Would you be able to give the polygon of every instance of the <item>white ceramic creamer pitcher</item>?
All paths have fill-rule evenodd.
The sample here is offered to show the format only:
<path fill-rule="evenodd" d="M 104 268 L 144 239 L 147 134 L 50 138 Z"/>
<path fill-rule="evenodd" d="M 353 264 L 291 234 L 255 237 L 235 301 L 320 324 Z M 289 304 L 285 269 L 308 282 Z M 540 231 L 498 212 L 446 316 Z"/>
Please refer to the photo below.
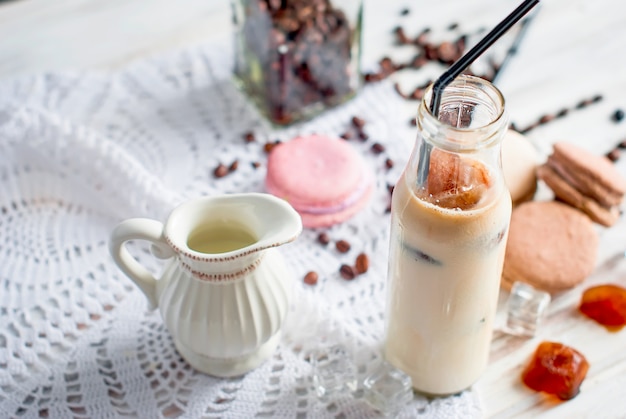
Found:
<path fill-rule="evenodd" d="M 110 243 L 111 254 L 119 267 L 146 295 L 152 308 L 158 308 L 180 354 L 196 369 L 211 375 L 224 377 L 241 375 L 257 367 L 272 354 L 280 338 L 280 329 L 288 308 L 292 284 L 281 254 L 275 248 L 296 239 L 302 229 L 301 218 L 288 203 L 269 194 L 248 193 L 201 198 L 187 202 L 174 209 L 164 224 L 158 221 L 142 218 L 129 219 L 119 224 L 113 231 Z M 157 279 L 131 255 L 125 245 L 128 240 L 146 240 L 152 242 L 152 253 L 159 258 L 169 258 L 161 277 Z"/>

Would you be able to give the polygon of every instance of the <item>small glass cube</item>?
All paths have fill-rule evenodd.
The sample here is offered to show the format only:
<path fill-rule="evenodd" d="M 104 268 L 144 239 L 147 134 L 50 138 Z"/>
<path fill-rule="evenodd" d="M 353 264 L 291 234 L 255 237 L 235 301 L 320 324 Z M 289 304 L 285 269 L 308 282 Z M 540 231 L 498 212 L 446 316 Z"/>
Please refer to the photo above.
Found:
<path fill-rule="evenodd" d="M 408 375 L 386 362 L 381 362 L 373 373 L 368 376 L 364 381 L 365 398 L 371 405 L 385 415 L 391 415 L 395 414 L 401 410 L 413 399 L 412 380 Z"/>
<path fill-rule="evenodd" d="M 313 368 L 313 383 L 315 390 L 319 397 L 333 394 L 337 394 L 346 391 L 355 391 L 357 386 L 357 373 L 356 366 L 349 351 L 344 345 L 338 344 L 320 348 L 314 351 L 311 355 L 310 361 Z"/>
<path fill-rule="evenodd" d="M 536 289 L 530 285 L 520 282 L 515 282 L 511 290 L 507 303 L 507 318 L 505 328 L 506 332 L 514 335 L 531 337 L 535 335 L 538 327 L 551 300 L 550 294 L 546 292 Z"/>

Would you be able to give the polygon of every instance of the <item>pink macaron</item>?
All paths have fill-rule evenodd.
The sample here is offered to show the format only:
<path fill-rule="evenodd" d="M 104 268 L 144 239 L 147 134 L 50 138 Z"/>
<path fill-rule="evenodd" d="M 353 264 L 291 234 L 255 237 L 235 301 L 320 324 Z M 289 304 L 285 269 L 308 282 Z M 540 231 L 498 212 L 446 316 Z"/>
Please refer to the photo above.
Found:
<path fill-rule="evenodd" d="M 309 228 L 326 227 L 348 220 L 368 204 L 373 188 L 373 178 L 360 155 L 346 140 L 319 135 L 310 135 L 292 139 L 273 148 L 268 158 L 267 173 L 265 185 L 268 192 L 289 202 L 300 215 L 304 226 Z"/>

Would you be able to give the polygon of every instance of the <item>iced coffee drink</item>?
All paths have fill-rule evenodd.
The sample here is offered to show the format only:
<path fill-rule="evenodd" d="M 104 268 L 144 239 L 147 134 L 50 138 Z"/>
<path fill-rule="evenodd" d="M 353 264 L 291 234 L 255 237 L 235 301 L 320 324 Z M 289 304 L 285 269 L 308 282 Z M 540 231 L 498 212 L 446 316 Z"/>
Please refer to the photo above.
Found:
<path fill-rule="evenodd" d="M 505 186 L 500 164 L 500 143 L 506 124 L 502 99 L 498 91 L 485 80 L 463 77 L 449 87 L 450 92 L 443 98 L 441 115 L 437 119 L 427 110 L 428 92 L 418 112 L 418 137 L 411 159 L 393 192 L 388 291 L 384 353 L 387 360 L 411 376 L 416 390 L 432 395 L 445 395 L 457 393 L 471 386 L 480 376 L 487 364 L 511 210 L 511 198 Z"/>

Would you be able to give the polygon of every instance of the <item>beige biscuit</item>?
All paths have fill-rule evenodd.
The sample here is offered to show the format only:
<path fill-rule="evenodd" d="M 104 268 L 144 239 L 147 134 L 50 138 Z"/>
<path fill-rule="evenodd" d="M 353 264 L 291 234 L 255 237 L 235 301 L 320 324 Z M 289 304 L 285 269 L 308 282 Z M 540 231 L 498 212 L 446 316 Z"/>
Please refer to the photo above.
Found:
<path fill-rule="evenodd" d="M 532 201 L 520 205 L 513 210 L 506 250 L 502 279 L 502 286 L 509 289 L 514 281 L 520 281 L 549 292 L 557 292 L 569 289 L 582 282 L 593 271 L 596 262 L 599 240 L 599 236 L 590 219 L 581 212 L 565 204 L 555 201 Z"/>
<path fill-rule="evenodd" d="M 544 164 L 537 169 L 537 176 L 548 185 L 558 199 L 582 211 L 586 214 L 594 221 L 602 225 L 609 227 L 616 223 L 619 218 L 619 209 L 617 206 L 605 207 L 601 205 L 593 199 L 584 195 L 580 192 L 563 178 L 548 164 Z"/>
<path fill-rule="evenodd" d="M 528 139 L 521 134 L 512 130 L 508 130 L 502 143 L 502 165 L 504 174 L 505 182 L 511 194 L 511 197 L 514 205 L 533 199 L 537 186 L 536 169 L 539 159 L 538 153 Z"/>

